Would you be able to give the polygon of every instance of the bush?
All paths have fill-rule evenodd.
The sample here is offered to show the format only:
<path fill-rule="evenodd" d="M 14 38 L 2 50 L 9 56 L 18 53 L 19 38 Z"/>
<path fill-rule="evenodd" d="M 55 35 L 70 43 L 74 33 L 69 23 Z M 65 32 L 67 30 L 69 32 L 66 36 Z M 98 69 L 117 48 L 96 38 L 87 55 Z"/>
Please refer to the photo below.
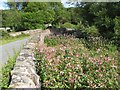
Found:
<path fill-rule="evenodd" d="M 75 27 L 76 26 L 70 23 L 67 22 L 63 24 L 62 23 L 61 28 L 70 28 L 74 29 Z"/>
<path fill-rule="evenodd" d="M 88 26 L 90 27 L 85 28 L 85 32 L 91 36 L 98 36 L 99 34 L 99 33 L 98 29 L 94 26 Z"/>
<path fill-rule="evenodd" d="M 2 38 L 8 38 L 10 36 L 8 32 L 3 30 L 0 30 L 0 36 L 2 36 Z"/>
<path fill-rule="evenodd" d="M 83 30 L 82 31 L 86 28 L 85 27 L 82 23 L 78 23 L 76 27 L 78 31 L 79 30 Z"/>
<path fill-rule="evenodd" d="M 77 30 L 77 35 L 79 38 L 82 37 L 87 38 L 85 37 L 92 36 L 99 36 L 100 35 L 98 29 L 94 26 L 86 26 L 81 23 L 79 23 L 76 28 Z"/>
<path fill-rule="evenodd" d="M 120 35 L 120 17 L 116 17 L 114 20 L 115 26 L 114 27 L 115 33 L 116 35 Z"/>

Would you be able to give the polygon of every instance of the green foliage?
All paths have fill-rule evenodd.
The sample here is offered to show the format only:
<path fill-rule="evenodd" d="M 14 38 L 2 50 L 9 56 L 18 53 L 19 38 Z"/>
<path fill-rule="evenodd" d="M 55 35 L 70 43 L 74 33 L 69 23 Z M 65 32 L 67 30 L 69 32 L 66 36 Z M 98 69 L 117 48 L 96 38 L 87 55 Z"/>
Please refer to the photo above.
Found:
<path fill-rule="evenodd" d="M 54 19 L 54 11 L 53 10 L 48 8 L 48 5 L 50 4 L 46 3 L 42 3 L 38 2 L 40 3 L 28 3 L 26 9 L 25 7 L 24 12 L 25 12 L 22 17 L 23 26 L 22 27 L 26 29 L 31 29 L 44 28 L 44 24 L 47 23 L 52 23 L 52 22 Z"/>
<path fill-rule="evenodd" d="M 112 47 L 116 49 L 116 47 L 117 46 L 113 45 L 113 42 L 107 39 L 102 37 L 103 36 L 99 37 L 95 36 L 96 37 L 91 36 L 87 36 L 89 37 L 85 38 L 85 40 L 82 40 L 82 41 L 86 47 L 90 49 L 91 51 L 91 49 L 95 49 L 101 47 L 106 48 L 110 50 L 111 48 Z M 111 45 L 110 47 L 108 46 Z"/>
<path fill-rule="evenodd" d="M 9 33 L 7 31 L 1 30 L 0 31 L 0 36 L 3 38 L 9 38 Z"/>
<path fill-rule="evenodd" d="M 118 19 L 118 18 L 120 14 L 119 12 L 118 14 L 120 7 L 119 8 L 120 4 L 119 2 L 115 2 L 113 3 L 81 3 L 80 7 L 79 5 L 79 10 L 81 10 L 80 17 L 81 15 L 82 21 L 84 24 L 87 24 L 91 26 L 94 25 L 98 28 L 101 35 L 107 38 L 112 38 L 114 36 L 115 32 L 114 33 L 115 28 L 118 28 L 117 25 L 118 27 L 117 22 L 119 22 L 115 20 Z"/>
<path fill-rule="evenodd" d="M 5 12 L 4 10 L 2 14 L 3 22 L 2 20 L 3 25 L 2 26 L 6 27 L 10 27 L 14 30 L 17 30 L 18 27 L 21 23 L 21 12 L 17 10 L 5 10 Z"/>
<path fill-rule="evenodd" d="M 70 36 L 65 37 L 57 36 L 59 37 L 55 37 L 58 39 L 59 45 L 56 46 L 52 48 L 47 49 L 47 47 L 43 49 L 38 49 L 36 53 L 36 63 L 37 71 L 41 78 L 42 86 L 42 87 L 53 88 L 84 88 L 119 88 L 119 85 L 116 77 L 118 77 L 117 70 L 117 65 L 118 57 L 117 55 L 118 53 L 114 47 L 110 44 L 106 44 L 106 47 L 101 47 L 93 49 L 87 49 L 81 41 L 82 40 L 76 39 Z"/>
<path fill-rule="evenodd" d="M 116 17 L 114 20 L 115 26 L 114 25 L 115 35 L 119 35 L 120 37 L 120 17 Z"/>
<path fill-rule="evenodd" d="M 100 32 L 100 35 L 111 40 L 112 39 L 114 38 L 118 43 L 120 27 L 119 23 L 120 9 L 120 2 L 108 3 L 94 3 L 83 2 L 79 4 L 78 2 L 76 5 L 78 7 L 70 8 L 64 8 L 62 4 L 63 3 L 57 2 L 44 3 L 38 2 L 27 2 L 19 3 L 15 2 L 11 2 L 7 5 L 12 8 L 9 10 L 3 10 L 2 16 L 3 18 L 3 26 L 8 27 L 12 27 L 13 31 L 14 29 L 17 31 L 29 29 L 33 29 L 42 28 L 44 29 L 44 24 L 52 24 L 52 25 L 60 28 L 60 26 L 65 27 L 69 27 L 74 28 L 80 30 L 78 31 L 77 32 L 78 36 L 79 36 L 84 33 L 85 35 L 88 34 L 95 36 L 97 36 Z M 18 10 L 18 9 L 21 5 L 21 9 Z M 82 33 L 81 32 L 82 30 Z"/>
<path fill-rule="evenodd" d="M 6 44 L 11 42 L 19 40 L 24 39 L 29 37 L 30 36 L 26 34 L 22 34 L 15 37 L 10 36 L 7 32 L 7 35 L 5 32 L 5 36 L 0 39 L 0 45 Z"/>
<path fill-rule="evenodd" d="M 88 26 L 90 27 L 85 28 L 85 32 L 91 36 L 98 36 L 99 34 L 99 33 L 98 29 L 94 26 Z"/>
<path fill-rule="evenodd" d="M 8 88 L 8 87 L 10 83 L 10 79 L 11 75 L 10 76 L 11 72 L 12 68 L 13 70 L 14 64 L 15 66 L 16 59 L 19 53 L 16 53 L 15 51 L 15 55 L 13 57 L 9 57 L 9 58 L 6 64 L 2 67 L 2 72 L 1 70 L 2 77 L 0 77 L 1 82 L 0 83 L 0 87 L 3 88 Z"/>
<path fill-rule="evenodd" d="M 89 39 L 89 36 L 94 36 L 92 37 L 100 36 L 99 30 L 98 30 L 96 26 L 92 26 L 81 24 L 83 23 L 78 23 L 76 27 L 77 31 L 77 37 L 82 37 L 87 38 L 88 37 Z"/>
<path fill-rule="evenodd" d="M 44 42 L 48 45 L 46 46 L 53 46 L 51 47 L 58 45 L 59 44 L 57 39 L 55 38 L 45 38 Z"/>
<path fill-rule="evenodd" d="M 70 23 L 67 22 L 63 24 L 62 23 L 61 28 L 70 28 L 74 29 L 75 27 L 76 26 Z"/>
<path fill-rule="evenodd" d="M 80 30 L 84 31 L 85 27 L 81 22 L 77 24 L 76 28 L 79 30 Z"/>
<path fill-rule="evenodd" d="M 23 5 L 23 2 L 8 2 L 6 3 L 10 9 L 14 9 L 15 10 L 16 9 L 17 10 L 21 9 L 21 5 Z"/>

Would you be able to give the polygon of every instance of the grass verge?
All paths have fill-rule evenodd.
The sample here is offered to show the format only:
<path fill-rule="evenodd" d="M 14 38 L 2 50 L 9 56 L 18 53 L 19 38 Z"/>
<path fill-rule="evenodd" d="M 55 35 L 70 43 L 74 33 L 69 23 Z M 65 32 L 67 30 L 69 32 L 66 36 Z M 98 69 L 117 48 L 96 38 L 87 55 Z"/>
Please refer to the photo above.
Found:
<path fill-rule="evenodd" d="M 2 45 L 15 41 L 24 39 L 29 37 L 29 35 L 23 34 L 20 35 L 15 37 L 10 37 L 12 36 L 6 37 L 8 38 L 5 37 L 1 39 L 0 40 L 0 45 Z"/>
<path fill-rule="evenodd" d="M 13 70 L 14 64 L 15 66 L 16 59 L 19 54 L 19 52 L 17 52 L 14 50 L 15 55 L 13 57 L 9 57 L 9 58 L 5 65 L 1 68 L 0 73 L 1 77 L 0 78 L 0 88 L 8 88 L 9 84 L 10 84 L 10 80 L 11 74 L 10 75 L 12 68 Z"/>

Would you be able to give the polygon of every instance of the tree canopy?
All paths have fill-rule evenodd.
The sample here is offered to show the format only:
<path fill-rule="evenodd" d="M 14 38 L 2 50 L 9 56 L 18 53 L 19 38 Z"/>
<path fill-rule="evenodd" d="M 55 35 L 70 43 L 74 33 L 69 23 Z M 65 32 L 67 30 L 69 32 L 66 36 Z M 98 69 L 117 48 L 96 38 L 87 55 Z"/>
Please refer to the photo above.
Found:
<path fill-rule="evenodd" d="M 11 27 L 17 31 L 29 29 L 43 28 L 45 23 L 46 24 L 51 23 L 52 25 L 60 27 L 62 25 L 60 24 L 69 23 L 79 26 L 80 22 L 81 23 L 84 25 L 91 26 L 95 26 L 102 35 L 105 36 L 111 37 L 111 35 L 120 35 L 120 2 L 108 3 L 93 2 L 89 3 L 87 2 L 75 3 L 76 7 L 66 8 L 59 2 L 51 2 L 47 3 L 43 2 L 22 2 L 18 3 L 14 2 L 10 2 L 8 3 L 7 3 L 10 8 L 10 10 L 4 10 L 2 14 L 3 18 L 3 26 L 8 27 L 8 26 Z M 71 4 L 73 3 L 68 3 Z"/>

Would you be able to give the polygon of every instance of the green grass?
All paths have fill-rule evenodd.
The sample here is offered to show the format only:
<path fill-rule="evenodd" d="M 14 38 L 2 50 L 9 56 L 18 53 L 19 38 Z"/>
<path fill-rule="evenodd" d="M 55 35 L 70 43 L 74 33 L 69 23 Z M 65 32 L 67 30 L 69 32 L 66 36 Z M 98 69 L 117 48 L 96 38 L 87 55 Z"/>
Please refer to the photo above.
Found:
<path fill-rule="evenodd" d="M 29 35 L 21 34 L 21 35 L 14 37 L 8 36 L 10 37 L 5 37 L 1 39 L 0 40 L 0 45 L 2 45 L 12 42 L 19 40 L 21 40 L 29 37 Z"/>
<path fill-rule="evenodd" d="M 0 80 L 0 88 L 8 88 L 8 87 L 10 83 L 10 75 L 11 71 L 13 68 L 15 64 L 17 56 L 18 56 L 19 52 L 14 51 L 15 55 L 13 57 L 9 57 L 8 61 L 6 63 L 2 68 L 0 66 L 0 77 L 1 75 Z M 1 66 L 3 65 L 1 64 L 0 64 Z"/>

